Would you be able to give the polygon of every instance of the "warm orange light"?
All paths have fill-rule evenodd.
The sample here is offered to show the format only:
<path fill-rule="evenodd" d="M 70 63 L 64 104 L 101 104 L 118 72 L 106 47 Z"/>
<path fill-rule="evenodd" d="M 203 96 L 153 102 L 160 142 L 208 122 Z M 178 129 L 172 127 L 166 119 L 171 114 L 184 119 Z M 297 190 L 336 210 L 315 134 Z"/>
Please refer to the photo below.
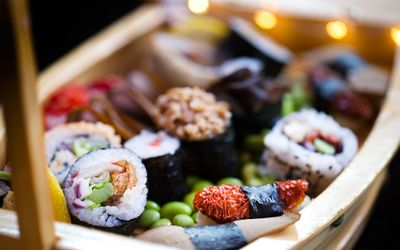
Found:
<path fill-rule="evenodd" d="M 395 27 L 391 28 L 391 37 L 398 47 L 399 45 L 400 47 L 400 26 Z"/>
<path fill-rule="evenodd" d="M 258 10 L 254 15 L 254 21 L 260 28 L 268 30 L 273 28 L 276 26 L 277 20 L 276 16 L 272 13 L 268 11 L 264 10 Z"/>
<path fill-rule="evenodd" d="M 208 11 L 209 7 L 209 1 L 207 0 L 188 0 L 188 7 L 190 11 L 196 14 L 204 14 Z"/>
<path fill-rule="evenodd" d="M 326 31 L 328 34 L 330 36 L 335 39 L 339 40 L 344 38 L 347 35 L 348 31 L 346 24 L 340 21 L 331 21 L 333 22 L 328 22 L 326 25 Z"/>

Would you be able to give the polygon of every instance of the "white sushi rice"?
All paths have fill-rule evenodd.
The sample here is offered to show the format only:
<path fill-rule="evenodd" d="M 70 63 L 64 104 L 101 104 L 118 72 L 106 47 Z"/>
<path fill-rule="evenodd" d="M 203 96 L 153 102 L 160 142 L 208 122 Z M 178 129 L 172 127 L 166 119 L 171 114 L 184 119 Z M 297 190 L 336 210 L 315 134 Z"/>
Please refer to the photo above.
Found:
<path fill-rule="evenodd" d="M 156 133 L 145 130 L 142 130 L 140 134 L 133 137 L 124 144 L 124 147 L 128 149 L 137 154 L 140 158 L 145 159 L 157 157 L 168 154 L 174 154 L 180 146 L 180 142 L 177 138 L 173 137 L 162 131 Z"/>
<path fill-rule="evenodd" d="M 80 135 L 95 135 L 106 140 L 114 147 L 121 147 L 121 140 L 120 136 L 116 135 L 114 129 L 110 126 L 102 123 L 74 122 L 75 123 L 62 124 L 45 133 L 45 146 L 47 163 L 61 185 L 63 185 L 65 178 L 68 173 L 70 168 L 77 158 L 69 149 L 61 150 L 56 149 L 62 144 Z"/>
<path fill-rule="evenodd" d="M 140 159 L 135 154 L 129 150 L 120 148 L 113 148 L 111 149 L 101 149 L 92 151 L 82 156 L 76 161 L 67 177 L 65 184 L 64 192 L 71 214 L 80 220 L 94 226 L 109 227 L 114 227 L 122 225 L 128 221 L 137 218 L 144 210 L 148 191 L 146 186 L 147 176 L 146 170 Z M 108 164 L 111 162 L 117 162 L 122 160 L 125 160 L 133 166 L 136 182 L 133 188 L 125 190 L 118 205 L 114 206 L 101 206 L 93 209 L 87 208 L 74 208 L 73 203 L 77 198 L 75 187 L 72 184 L 72 177 L 79 177 L 79 172 L 90 172 L 92 167 L 97 167 L 102 164 Z"/>
<path fill-rule="evenodd" d="M 264 172 L 273 175 L 279 180 L 305 178 L 310 182 L 310 193 L 314 195 L 318 194 L 324 190 L 334 179 L 350 162 L 356 154 L 358 149 L 358 144 L 357 139 L 353 132 L 346 128 L 341 127 L 332 117 L 321 112 L 310 109 L 306 109 L 288 116 L 279 121 L 268 135 L 264 138 L 264 142 L 266 149 L 262 157 L 260 170 Z M 323 154 L 309 150 L 291 139 L 283 133 L 283 127 L 290 121 L 296 121 L 312 129 L 319 130 L 326 134 L 333 135 L 341 139 L 342 144 L 342 151 L 336 155 Z"/>

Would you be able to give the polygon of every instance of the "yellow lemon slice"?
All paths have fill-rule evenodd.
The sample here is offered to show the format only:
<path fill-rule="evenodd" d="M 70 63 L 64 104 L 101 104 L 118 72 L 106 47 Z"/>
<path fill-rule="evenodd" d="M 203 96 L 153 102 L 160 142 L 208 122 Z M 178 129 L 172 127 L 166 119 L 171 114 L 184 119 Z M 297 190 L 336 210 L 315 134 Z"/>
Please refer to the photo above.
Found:
<path fill-rule="evenodd" d="M 57 180 L 51 171 L 48 168 L 48 173 L 49 185 L 51 196 L 51 202 L 53 209 L 54 214 L 56 221 L 67 223 L 71 223 L 71 221 L 64 194 Z"/>

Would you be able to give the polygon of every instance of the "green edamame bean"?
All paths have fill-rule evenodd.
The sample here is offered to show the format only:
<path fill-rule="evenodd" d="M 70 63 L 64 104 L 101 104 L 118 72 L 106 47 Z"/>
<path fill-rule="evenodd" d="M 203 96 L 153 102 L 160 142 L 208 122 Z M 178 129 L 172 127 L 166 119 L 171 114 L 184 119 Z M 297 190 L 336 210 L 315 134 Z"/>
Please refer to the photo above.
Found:
<path fill-rule="evenodd" d="M 160 213 L 158 211 L 151 209 L 146 209 L 142 214 L 139 219 L 138 224 L 141 227 L 148 227 L 160 219 L 161 217 Z"/>
<path fill-rule="evenodd" d="M 261 181 L 264 185 L 267 184 L 272 184 L 275 180 L 276 179 L 272 176 L 268 175 L 264 176 L 263 175 L 260 179 Z"/>
<path fill-rule="evenodd" d="M 193 204 L 194 197 L 196 193 L 197 192 L 190 192 L 192 193 L 188 193 L 187 196 L 186 194 L 183 200 L 187 205 L 189 205 L 192 210 L 194 209 Z"/>
<path fill-rule="evenodd" d="M 219 180 L 217 184 L 219 185 L 224 184 L 233 184 L 239 186 L 243 186 L 243 182 L 240 179 L 232 177 L 227 177 L 225 178 L 224 178 L 220 180 Z"/>
<path fill-rule="evenodd" d="M 174 216 L 178 214 L 184 214 L 191 215 L 192 211 L 191 207 L 187 205 L 187 204 L 183 202 L 173 201 L 174 202 L 169 202 L 162 206 L 160 211 L 163 218 L 173 219 Z"/>
<path fill-rule="evenodd" d="M 260 180 L 260 179 L 256 177 L 253 177 L 246 180 L 246 185 L 249 186 L 261 186 L 265 184 Z"/>
<path fill-rule="evenodd" d="M 169 219 L 165 218 L 161 218 L 161 219 L 152 224 L 151 227 L 152 228 L 163 226 L 168 226 L 172 225 L 172 223 Z"/>
<path fill-rule="evenodd" d="M 190 216 L 186 214 L 179 214 L 175 216 L 174 216 L 173 220 L 173 224 L 179 226 L 192 226 L 194 225 L 194 221 L 191 216 Z"/>
<path fill-rule="evenodd" d="M 197 217 L 199 213 L 198 211 L 197 211 L 192 214 L 192 218 L 196 224 L 197 220 Z"/>
<path fill-rule="evenodd" d="M 150 200 L 149 199 L 146 203 L 145 209 L 152 209 L 158 211 L 160 211 L 160 206 L 155 202 Z"/>
<path fill-rule="evenodd" d="M 186 177 L 186 183 L 188 186 L 188 187 L 192 188 L 196 183 L 202 181 L 202 179 L 196 176 L 190 175 Z"/>
<path fill-rule="evenodd" d="M 242 171 L 242 178 L 246 180 L 256 176 L 257 174 L 257 165 L 255 163 L 251 162 L 248 162 L 244 164 Z"/>
<path fill-rule="evenodd" d="M 198 191 L 206 187 L 214 185 L 213 184 L 213 183 L 209 181 L 200 181 L 196 183 L 195 183 L 192 189 L 192 191 Z"/>

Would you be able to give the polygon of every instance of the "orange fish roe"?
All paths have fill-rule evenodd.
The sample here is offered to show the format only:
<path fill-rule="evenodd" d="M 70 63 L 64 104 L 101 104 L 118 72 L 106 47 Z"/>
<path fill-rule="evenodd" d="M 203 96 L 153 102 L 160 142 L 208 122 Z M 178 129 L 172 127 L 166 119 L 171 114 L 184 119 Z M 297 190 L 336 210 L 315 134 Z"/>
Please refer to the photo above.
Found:
<path fill-rule="evenodd" d="M 203 189 L 196 193 L 193 203 L 196 210 L 197 210 L 218 223 L 223 223 L 230 222 L 235 220 L 246 219 L 250 218 L 249 202 L 246 196 L 242 190 L 238 186 L 231 184 L 223 184 L 225 185 L 214 186 L 210 186 Z"/>
<path fill-rule="evenodd" d="M 297 180 L 291 180 L 279 182 L 275 182 L 278 188 L 279 192 L 280 199 L 285 202 L 285 211 L 290 211 L 294 209 L 300 205 L 304 199 L 305 197 L 305 193 L 307 192 L 309 184 L 305 179 L 301 179 Z"/>

